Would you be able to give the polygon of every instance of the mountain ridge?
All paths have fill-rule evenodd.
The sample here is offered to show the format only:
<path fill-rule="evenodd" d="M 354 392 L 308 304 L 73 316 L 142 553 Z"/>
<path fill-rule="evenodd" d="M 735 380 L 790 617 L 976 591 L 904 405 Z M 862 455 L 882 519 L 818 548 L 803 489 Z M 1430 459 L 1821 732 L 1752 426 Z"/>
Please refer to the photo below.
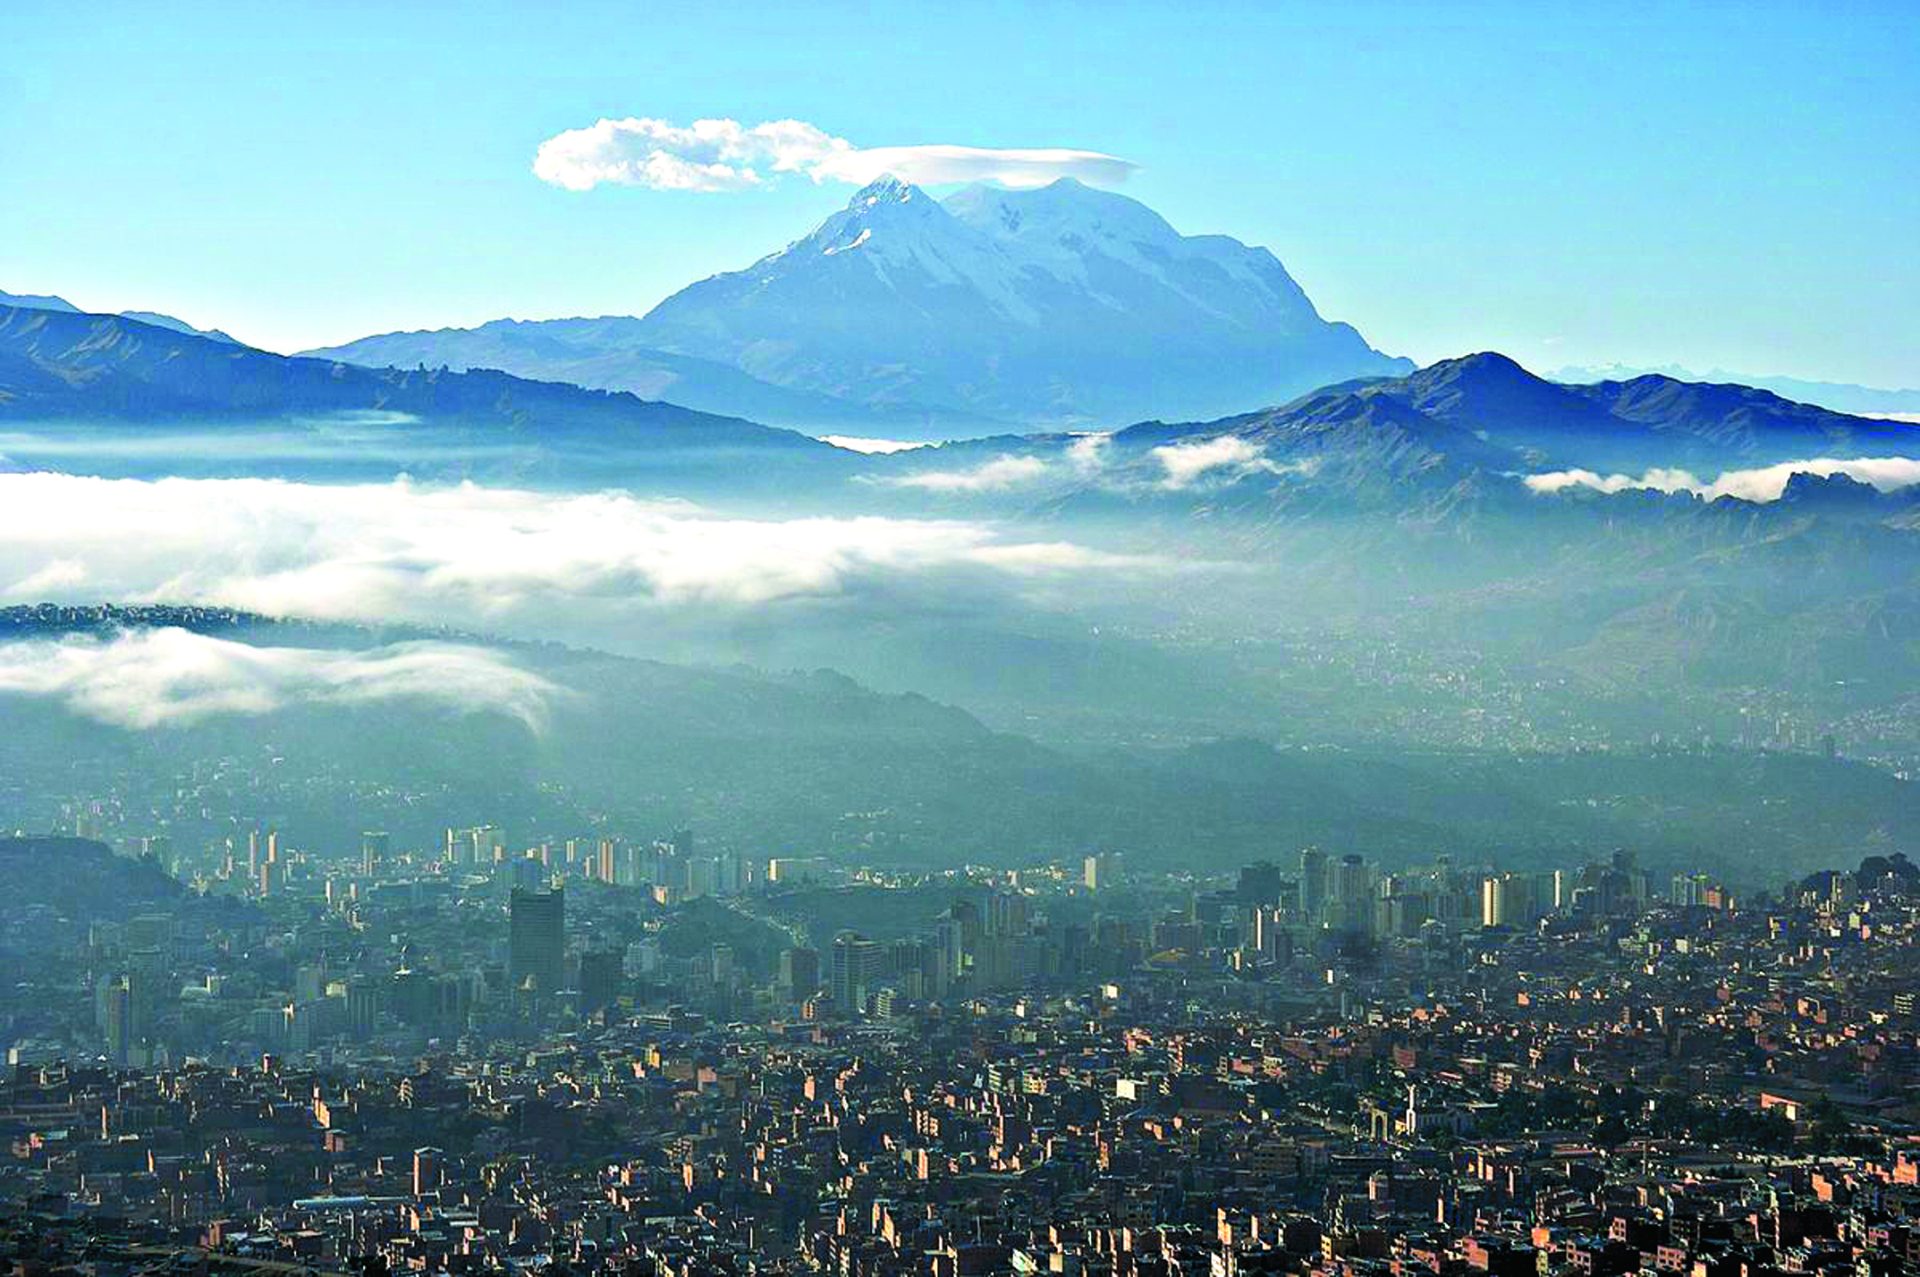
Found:
<path fill-rule="evenodd" d="M 540 382 L 491 371 L 458 373 L 424 370 L 366 369 L 334 361 L 274 354 L 120 316 L 0 306 L 0 415 L 30 419 L 36 411 L 55 417 L 121 410 L 133 419 L 172 415 L 273 415 L 291 411 L 374 409 L 459 417 L 473 415 L 516 430 L 539 426 L 533 414 L 545 402 L 592 409 L 598 415 L 632 412 L 650 426 L 695 429 L 805 449 L 828 447 L 798 433 L 646 400 L 630 393 L 591 390 L 564 383 Z M 532 402 L 519 405 L 504 397 L 517 393 Z"/>
<path fill-rule="evenodd" d="M 237 339 L 219 329 L 201 329 L 176 317 L 157 312 L 141 310 L 126 310 L 117 313 L 120 317 L 190 335 L 198 336 L 233 345 L 243 345 Z M 57 295 L 16 295 L 0 290 L 0 306 L 48 310 L 60 313 L 88 313 Z"/>
<path fill-rule="evenodd" d="M 1920 428 L 1909 423 L 1856 417 L 1789 401 L 1762 389 L 1683 382 L 1653 374 L 1625 382 L 1570 387 L 1538 376 L 1499 352 L 1481 352 L 1436 362 L 1401 378 L 1377 378 L 1329 386 L 1277 407 L 1212 421 L 1160 427 L 1167 439 L 1191 439 L 1241 432 L 1255 425 L 1270 434 L 1279 425 L 1329 421 L 1379 398 L 1389 399 L 1450 430 L 1511 451 L 1513 464 L 1629 473 L 1680 465 L 1759 466 L 1823 456 L 1858 457 L 1883 447 L 1896 455 L 1920 455 Z"/>
<path fill-rule="evenodd" d="M 439 481 L 472 479 L 535 486 L 672 482 L 697 495 L 755 494 L 787 485 L 813 467 L 835 467 L 853 455 L 797 432 L 613 392 L 518 378 L 497 371 L 373 370 L 334 361 L 276 355 L 115 316 L 0 307 L 0 420 L 43 427 L 8 444 L 16 461 L 39 455 L 60 466 L 58 436 L 80 426 L 91 435 L 90 464 L 124 476 L 150 473 L 141 445 L 117 454 L 110 443 L 116 431 L 172 427 L 181 450 L 159 455 L 169 473 L 232 476 L 266 472 L 301 478 L 390 480 L 397 470 Z M 278 453 L 232 450 L 219 440 L 223 430 L 255 435 L 270 426 Z M 741 464 L 742 457 L 781 459 L 779 466 Z M 36 453 L 43 435 L 56 449 Z"/>
<path fill-rule="evenodd" d="M 1773 374 L 1731 372 L 1717 367 L 1698 372 L 1677 364 L 1633 365 L 1616 363 L 1596 366 L 1566 365 L 1547 374 L 1554 380 L 1569 384 L 1630 380 L 1651 373 L 1682 381 L 1740 385 L 1768 390 L 1787 399 L 1854 415 L 1881 417 L 1898 416 L 1909 420 L 1920 416 L 1920 388 L 1871 386 L 1855 383 Z"/>
<path fill-rule="evenodd" d="M 1822 458 L 1920 455 L 1920 426 L 1839 415 L 1745 387 L 1682 383 L 1655 376 L 1574 388 L 1542 379 L 1494 351 L 1444 361 L 1404 376 L 1341 381 L 1275 406 L 1205 421 L 1137 423 L 1093 440 L 1071 433 L 999 436 L 886 456 L 859 456 L 798 433 L 613 392 L 529 380 L 490 370 L 368 369 L 341 362 L 273 355 L 116 317 L 0 307 L 0 420 L 255 421 L 375 414 L 405 433 L 453 430 L 450 440 L 536 450 L 526 469 L 489 475 L 519 481 L 530 473 L 577 483 L 679 475 L 672 452 L 707 454 L 693 462 L 716 492 L 781 490 L 791 498 L 838 506 L 1015 508 L 1034 494 L 1023 482 L 946 481 L 939 472 L 1009 454 L 1038 459 L 1024 469 L 1043 492 L 1124 487 L 1167 504 L 1195 504 L 1224 484 L 1241 486 L 1240 500 L 1312 498 L 1340 506 L 1421 508 L 1441 491 L 1449 500 L 1534 499 L 1521 480 L 1530 475 L 1577 470 L 1629 475 L 1684 468 L 1703 475 Z M 1212 442 L 1217 452 L 1168 454 Z"/>

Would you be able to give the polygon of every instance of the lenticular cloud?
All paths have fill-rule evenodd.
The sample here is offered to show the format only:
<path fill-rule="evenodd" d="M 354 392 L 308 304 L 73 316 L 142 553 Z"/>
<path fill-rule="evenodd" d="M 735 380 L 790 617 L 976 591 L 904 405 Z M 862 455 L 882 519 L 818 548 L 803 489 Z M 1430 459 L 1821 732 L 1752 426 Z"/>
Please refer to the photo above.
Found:
<path fill-rule="evenodd" d="M 604 184 L 711 193 L 756 189 L 782 174 L 802 174 L 816 183 L 837 182 L 861 186 L 887 174 L 921 185 L 985 180 L 1015 187 L 1037 187 L 1066 176 L 1102 185 L 1124 181 L 1134 164 L 1099 152 L 1062 148 L 989 148 L 941 144 L 862 148 L 804 121 L 789 119 L 746 126 L 732 119 L 700 119 L 685 127 L 652 117 L 609 118 L 555 135 L 538 146 L 532 170 L 543 182 L 583 192 Z"/>

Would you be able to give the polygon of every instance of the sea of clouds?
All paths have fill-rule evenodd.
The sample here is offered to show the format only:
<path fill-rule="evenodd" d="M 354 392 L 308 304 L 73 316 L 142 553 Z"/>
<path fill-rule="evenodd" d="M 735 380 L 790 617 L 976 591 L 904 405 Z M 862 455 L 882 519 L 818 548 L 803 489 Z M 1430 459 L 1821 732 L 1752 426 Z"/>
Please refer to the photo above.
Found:
<path fill-rule="evenodd" d="M 1165 565 L 1067 542 L 1020 539 L 985 521 L 874 517 L 729 518 L 680 501 L 642 499 L 626 492 L 556 493 L 472 484 L 317 484 L 271 479 L 116 479 L 30 471 L 0 475 L 0 603 L 200 604 L 322 620 L 404 622 L 526 637 L 555 637 L 640 650 L 620 636 L 710 624 L 874 596 L 892 599 L 967 589 L 1001 592 L 1068 587 L 1090 575 L 1153 571 Z M 264 712 L 286 704 L 440 694 L 452 702 L 483 705 L 536 724 L 548 690 L 496 650 L 457 644 L 415 644 L 357 653 L 252 646 L 178 631 L 135 631 L 121 636 L 6 645 L 0 665 L 0 692 L 59 697 L 93 717 L 141 728 L 210 714 Z"/>

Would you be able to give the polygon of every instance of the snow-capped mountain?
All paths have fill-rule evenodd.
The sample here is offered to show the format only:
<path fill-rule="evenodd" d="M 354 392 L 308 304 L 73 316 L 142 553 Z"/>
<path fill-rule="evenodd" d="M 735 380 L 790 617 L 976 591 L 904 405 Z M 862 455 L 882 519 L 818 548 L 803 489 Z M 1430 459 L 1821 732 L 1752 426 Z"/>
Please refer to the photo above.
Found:
<path fill-rule="evenodd" d="M 1189 419 L 1272 404 L 1335 380 L 1409 372 L 1411 364 L 1375 352 L 1349 325 L 1324 321 L 1273 254 L 1222 236 L 1183 236 L 1139 202 L 1066 179 L 1033 191 L 971 186 L 943 201 L 891 177 L 864 188 L 812 232 L 742 271 L 720 274 L 680 290 L 636 322 L 564 320 L 518 326 L 512 348 L 478 330 L 386 335 L 314 353 L 355 362 L 382 362 L 402 350 L 409 360 L 466 367 L 485 359 L 522 376 L 590 376 L 586 384 L 657 392 L 708 411 L 750 413 L 741 388 L 755 389 L 750 412 L 763 418 L 781 390 L 795 411 L 771 418 L 788 425 L 908 430 L 918 423 L 937 436 L 972 422 L 975 434 L 1008 425 L 1121 424 L 1154 416 Z M 661 368 L 677 360 L 676 379 L 663 388 Z M 719 368 L 744 375 L 731 379 L 709 375 Z"/>
<path fill-rule="evenodd" d="M 642 321 L 650 342 L 663 350 L 729 363 L 764 381 L 856 400 L 929 404 L 1024 422 L 1121 422 L 1156 416 L 1183 416 L 1275 402 L 1331 381 L 1406 371 L 1410 366 L 1373 351 L 1351 327 L 1325 322 L 1272 254 L 1219 236 L 1184 237 L 1141 203 L 1066 179 L 1033 191 L 971 186 L 943 202 L 889 177 L 864 189 L 811 234 L 749 268 L 696 283 L 660 304 Z"/>

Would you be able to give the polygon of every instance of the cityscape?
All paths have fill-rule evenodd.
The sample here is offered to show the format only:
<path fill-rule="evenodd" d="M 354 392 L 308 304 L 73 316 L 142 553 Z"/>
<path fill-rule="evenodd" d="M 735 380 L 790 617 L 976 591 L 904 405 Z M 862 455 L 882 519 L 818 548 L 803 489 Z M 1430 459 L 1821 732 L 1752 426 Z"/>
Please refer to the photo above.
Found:
<path fill-rule="evenodd" d="M 1920 11 L 1912 1 L 1002 0 L 951 6 L 904 0 L 5 1 L 0 34 L 0 1277 L 1920 1277 Z"/>
<path fill-rule="evenodd" d="M 91 923 L 40 904 L 4 908 L 8 972 L 34 1013 L 14 1012 L 3 1105 L 11 1156 L 0 1175 L 16 1262 L 96 1263 L 131 1271 L 184 1255 L 199 1270 L 460 1271 L 521 1267 L 587 1272 L 1395 1272 L 1900 1272 L 1920 1243 L 1906 1219 L 1920 1189 L 1920 1026 L 1913 975 L 1920 936 L 1920 869 L 1897 854 L 1740 896 L 1701 873 L 1654 877 L 1627 851 L 1560 871 L 1514 872 L 1438 859 L 1400 870 L 1310 847 L 1215 878 L 1137 869 L 1120 853 L 1014 869 L 908 875 L 808 859 L 708 855 L 690 830 L 659 839 L 528 840 L 479 824 L 417 848 L 369 830 L 354 856 L 317 856 L 253 829 L 204 863 L 153 838 L 115 853 L 75 837 L 0 842 L 0 852 L 124 900 Z M 143 900 L 160 877 L 190 892 Z"/>

